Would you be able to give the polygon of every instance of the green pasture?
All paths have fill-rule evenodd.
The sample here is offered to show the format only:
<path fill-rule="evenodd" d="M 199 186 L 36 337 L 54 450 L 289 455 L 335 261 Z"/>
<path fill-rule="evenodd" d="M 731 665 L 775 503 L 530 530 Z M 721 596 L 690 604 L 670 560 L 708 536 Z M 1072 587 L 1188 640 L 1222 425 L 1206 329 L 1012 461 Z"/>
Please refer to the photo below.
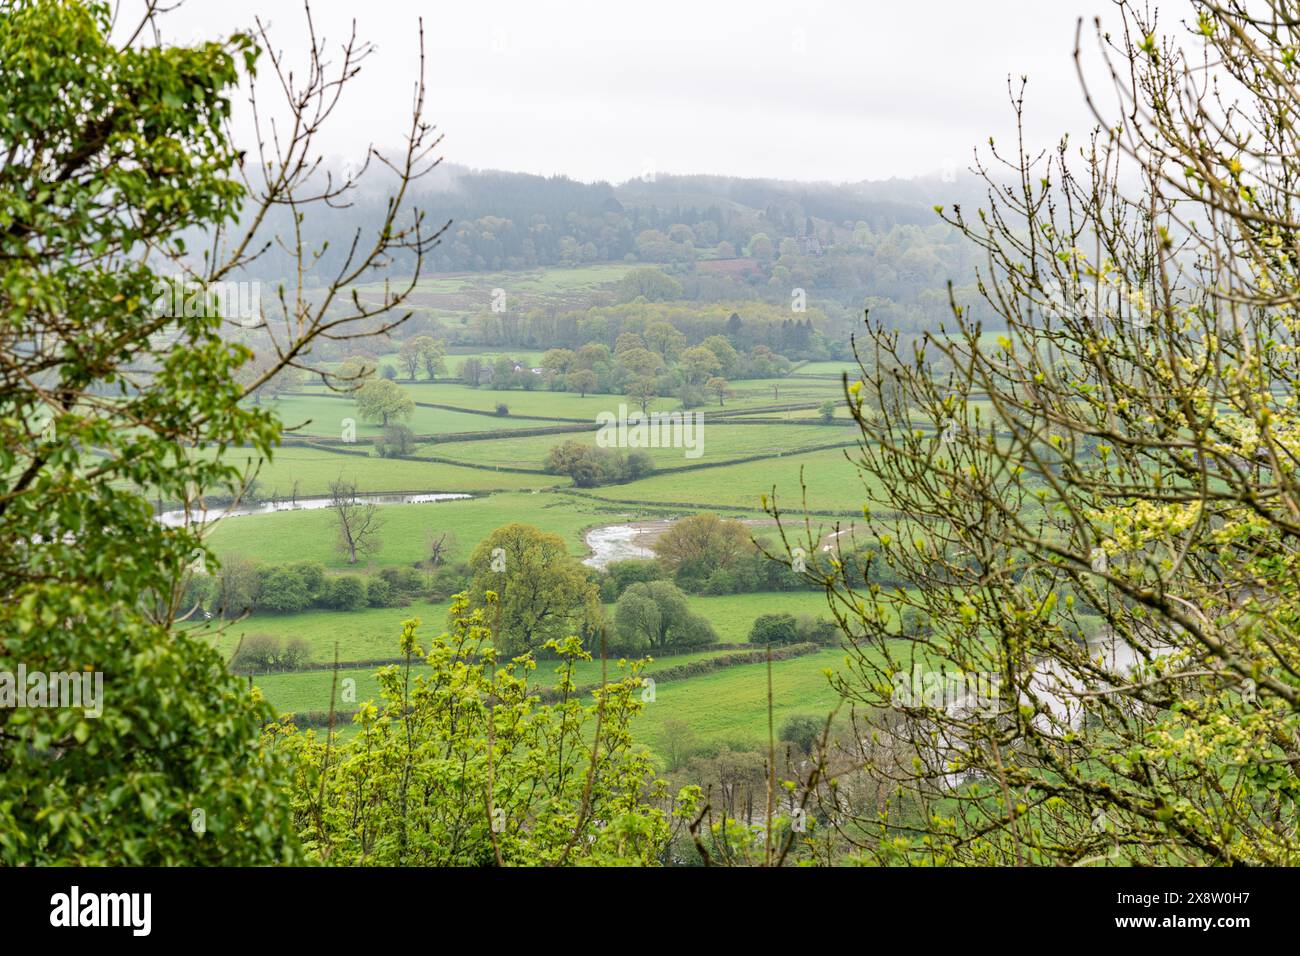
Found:
<path fill-rule="evenodd" d="M 351 567 L 337 547 L 337 516 L 327 508 L 225 518 L 210 531 L 205 542 L 219 557 L 237 555 L 268 563 L 319 561 L 332 569 L 364 571 L 368 566 L 409 565 L 427 558 L 431 538 L 449 531 L 452 537 L 450 561 L 465 560 L 481 540 L 500 526 L 519 520 L 564 537 L 572 554 L 582 556 L 588 553 L 580 533 L 587 527 L 617 520 L 616 516 L 600 515 L 597 504 L 578 497 L 539 493 L 502 493 L 479 498 L 422 504 L 398 504 L 378 506 L 382 522 L 379 550 Z"/>

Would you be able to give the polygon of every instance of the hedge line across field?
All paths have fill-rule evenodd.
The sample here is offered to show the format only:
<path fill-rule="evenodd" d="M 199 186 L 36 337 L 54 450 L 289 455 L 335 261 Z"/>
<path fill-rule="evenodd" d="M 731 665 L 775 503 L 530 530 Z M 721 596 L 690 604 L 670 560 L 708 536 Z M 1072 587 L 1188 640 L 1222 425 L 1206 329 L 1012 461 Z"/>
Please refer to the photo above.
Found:
<path fill-rule="evenodd" d="M 766 662 L 769 651 L 765 648 L 720 655 L 661 670 L 646 676 L 658 683 L 684 679 L 736 666 Z M 300 728 L 329 726 L 330 717 L 329 711 L 307 711 L 288 715 L 294 724 Z M 794 658 L 817 652 L 823 647 L 812 643 L 804 643 L 771 650 L 771 660 L 775 662 Z M 531 694 L 543 703 L 553 703 L 561 698 L 561 692 L 554 688 L 543 688 Z M 335 725 L 351 722 L 355 711 L 336 711 L 333 716 Z M 574 695 L 584 696 L 592 693 L 602 685 L 590 684 L 575 688 Z M 713 645 L 717 647 L 739 646 L 750 647 L 753 645 Z M 403 659 L 392 663 L 405 663 Z M 698 652 L 699 648 L 695 648 L 690 652 Z"/>

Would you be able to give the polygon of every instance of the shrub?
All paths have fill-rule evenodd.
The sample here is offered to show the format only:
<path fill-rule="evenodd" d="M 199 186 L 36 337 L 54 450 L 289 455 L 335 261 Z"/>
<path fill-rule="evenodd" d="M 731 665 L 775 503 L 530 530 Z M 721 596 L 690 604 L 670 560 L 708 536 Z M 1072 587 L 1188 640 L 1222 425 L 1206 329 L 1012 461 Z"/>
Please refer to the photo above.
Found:
<path fill-rule="evenodd" d="M 388 458 L 409 455 L 414 452 L 416 443 L 412 430 L 404 424 L 390 424 L 384 428 L 380 439 L 376 444 L 376 450 L 380 457 Z"/>
<path fill-rule="evenodd" d="M 495 414 L 499 417 L 507 417 L 509 414 L 508 406 L 504 403 L 497 403 L 495 407 Z"/>
<path fill-rule="evenodd" d="M 438 602 L 445 601 L 468 588 L 472 578 L 472 572 L 468 564 L 463 562 L 455 565 L 441 565 L 431 574 L 428 592 L 429 601 Z"/>
<path fill-rule="evenodd" d="M 328 607 L 338 610 L 358 610 L 364 608 L 367 604 L 367 595 L 365 582 L 357 575 L 342 575 L 335 578 L 330 586 L 326 602 Z"/>
<path fill-rule="evenodd" d="M 717 568 L 708 577 L 701 588 L 701 592 L 708 595 L 723 595 L 736 593 L 739 589 L 737 575 L 726 568 Z"/>
<path fill-rule="evenodd" d="M 755 620 L 748 637 L 751 643 L 764 645 L 773 644 L 792 644 L 800 642 L 795 618 L 790 613 L 781 613 L 761 615 Z"/>
<path fill-rule="evenodd" d="M 244 672 L 266 671 L 274 669 L 278 666 L 281 653 L 280 641 L 272 635 L 257 633 L 244 636 L 231 663 L 232 669 Z"/>
<path fill-rule="evenodd" d="M 421 593 L 429 586 L 428 576 L 416 568 L 394 567 L 386 567 L 380 570 L 378 576 L 389 584 L 394 590 L 407 595 L 413 595 Z"/>
<path fill-rule="evenodd" d="M 296 669 L 309 661 L 311 656 L 311 645 L 304 638 L 296 637 L 286 642 L 280 660 L 284 669 Z"/>
<path fill-rule="evenodd" d="M 630 559 L 610 563 L 606 568 L 601 584 L 601 597 L 604 602 L 611 603 L 617 600 L 630 585 L 637 583 L 663 579 L 662 567 L 656 561 L 649 559 Z"/>
<path fill-rule="evenodd" d="M 267 610 L 286 613 L 304 610 L 311 604 L 311 595 L 301 575 L 290 568 L 281 566 L 264 569 L 256 607 L 260 610 Z"/>
<path fill-rule="evenodd" d="M 813 748 L 820 739 L 824 728 L 824 721 L 809 715 L 794 715 L 786 720 L 779 729 L 778 739 L 793 746 L 802 753 L 806 754 L 811 752 Z"/>
<path fill-rule="evenodd" d="M 299 576 L 312 602 L 318 601 L 327 588 L 328 582 L 324 565 L 318 562 L 307 562 L 303 561 L 290 565 L 291 570 Z"/>
<path fill-rule="evenodd" d="M 824 618 L 815 618 L 810 615 L 802 615 L 797 619 L 796 628 L 799 641 L 825 645 L 833 644 L 839 641 L 841 634 L 839 627 L 834 621 Z"/>
<path fill-rule="evenodd" d="M 368 580 L 366 587 L 366 600 L 368 605 L 372 607 L 389 607 L 398 606 L 395 602 L 396 592 L 392 585 L 381 577 L 376 577 Z"/>

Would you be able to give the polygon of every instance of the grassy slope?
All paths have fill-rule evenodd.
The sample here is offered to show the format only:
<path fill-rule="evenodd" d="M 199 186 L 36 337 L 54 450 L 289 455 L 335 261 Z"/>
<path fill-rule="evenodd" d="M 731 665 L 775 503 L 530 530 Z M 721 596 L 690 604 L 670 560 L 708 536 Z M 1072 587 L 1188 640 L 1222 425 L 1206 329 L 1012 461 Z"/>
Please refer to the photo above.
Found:
<path fill-rule="evenodd" d="M 706 422 L 702 429 L 702 454 L 695 459 L 687 458 L 681 448 L 654 448 L 644 449 L 653 459 L 657 469 L 673 469 L 728 459 L 809 447 L 854 439 L 856 432 L 850 428 L 797 425 L 733 425 Z M 548 450 L 567 439 L 595 446 L 595 432 L 590 434 L 554 435 L 492 439 L 427 446 L 425 452 L 459 460 L 495 463 L 517 467 L 540 468 Z"/>
<path fill-rule="evenodd" d="M 843 454 L 850 449 L 835 449 L 675 474 L 657 474 L 633 483 L 597 488 L 592 494 L 600 499 L 657 502 L 698 502 L 704 511 L 709 503 L 758 509 L 762 493 L 771 496 L 774 485 L 783 510 L 796 511 L 802 508 L 801 471 L 808 490 L 809 506 L 814 509 L 859 512 L 865 497 L 863 478 L 858 470 Z"/>
<path fill-rule="evenodd" d="M 341 476 L 355 482 L 359 491 L 375 493 L 388 491 L 475 492 L 544 488 L 569 483 L 568 478 L 539 474 L 531 475 L 464 467 L 438 462 L 381 459 L 376 456 L 365 457 L 300 446 L 287 446 L 276 450 L 270 461 L 262 461 L 257 473 L 260 494 L 288 497 L 297 480 L 299 495 L 327 495 L 330 482 Z M 226 461 L 242 468 L 252 468 L 259 463 L 251 449 L 231 449 L 225 456 Z M 425 445 L 416 450 L 418 454 L 441 454 L 437 446 Z"/>
<path fill-rule="evenodd" d="M 373 565 L 408 565 L 426 558 L 430 535 L 450 531 L 455 537 L 451 560 L 462 560 L 497 527 L 520 520 L 563 536 L 573 554 L 587 554 L 581 533 L 584 528 L 613 519 L 597 513 L 595 504 L 574 497 L 549 494 L 503 493 L 480 498 L 433 503 L 379 506 L 382 519 L 380 550 L 366 559 Z M 336 547 L 337 517 L 328 509 L 235 517 L 221 522 L 206 540 L 218 557 L 236 554 L 270 563 L 304 560 L 319 561 L 334 569 L 347 570 L 349 566 Z M 353 569 L 364 569 L 363 563 Z"/>
<path fill-rule="evenodd" d="M 254 681 L 278 712 L 328 711 L 333 677 L 332 671 L 321 670 L 288 674 L 271 674 L 258 676 Z M 356 709 L 357 703 L 380 698 L 376 667 L 339 668 L 339 687 L 345 679 L 355 680 L 356 702 L 336 699 L 336 711 L 350 711 Z M 730 652 L 706 649 L 698 653 L 664 656 L 647 665 L 643 673 L 652 674 L 663 669 Z M 558 682 L 557 661 L 543 659 L 529 677 L 529 685 L 541 688 L 552 687 Z M 601 679 L 601 662 L 594 660 L 574 665 L 574 682 L 580 687 L 599 683 Z M 607 679 L 616 680 L 627 671 L 620 671 L 617 659 L 607 662 Z M 412 668 L 412 675 L 429 674 L 431 670 L 427 665 L 415 664 Z"/>

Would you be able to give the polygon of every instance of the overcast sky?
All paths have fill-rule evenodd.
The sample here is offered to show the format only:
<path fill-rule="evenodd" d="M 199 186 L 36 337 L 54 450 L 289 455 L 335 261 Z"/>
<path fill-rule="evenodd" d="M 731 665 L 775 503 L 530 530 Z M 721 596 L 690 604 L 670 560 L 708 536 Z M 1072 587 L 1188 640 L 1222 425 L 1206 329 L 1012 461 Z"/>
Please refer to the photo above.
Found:
<path fill-rule="evenodd" d="M 407 2 L 403 0 L 316 0 L 317 31 L 337 46 L 355 17 L 359 34 L 379 48 L 343 100 L 323 147 L 330 154 L 360 153 L 367 142 L 396 142 L 405 124 L 417 62 L 417 21 L 424 17 L 431 118 L 445 135 L 443 157 L 456 164 L 619 182 L 651 171 L 839 181 L 915 176 L 968 165 L 972 147 L 1010 135 L 1006 77 L 1027 74 L 1031 140 L 1050 146 L 1062 131 L 1085 132 L 1090 124 L 1072 59 L 1076 18 L 1099 13 L 1115 22 L 1106 0 L 667 0 Z M 226 34 L 260 16 L 271 22 L 278 47 L 292 56 L 306 44 L 302 4 L 282 0 L 192 0 L 165 20 L 174 39 Z"/>

